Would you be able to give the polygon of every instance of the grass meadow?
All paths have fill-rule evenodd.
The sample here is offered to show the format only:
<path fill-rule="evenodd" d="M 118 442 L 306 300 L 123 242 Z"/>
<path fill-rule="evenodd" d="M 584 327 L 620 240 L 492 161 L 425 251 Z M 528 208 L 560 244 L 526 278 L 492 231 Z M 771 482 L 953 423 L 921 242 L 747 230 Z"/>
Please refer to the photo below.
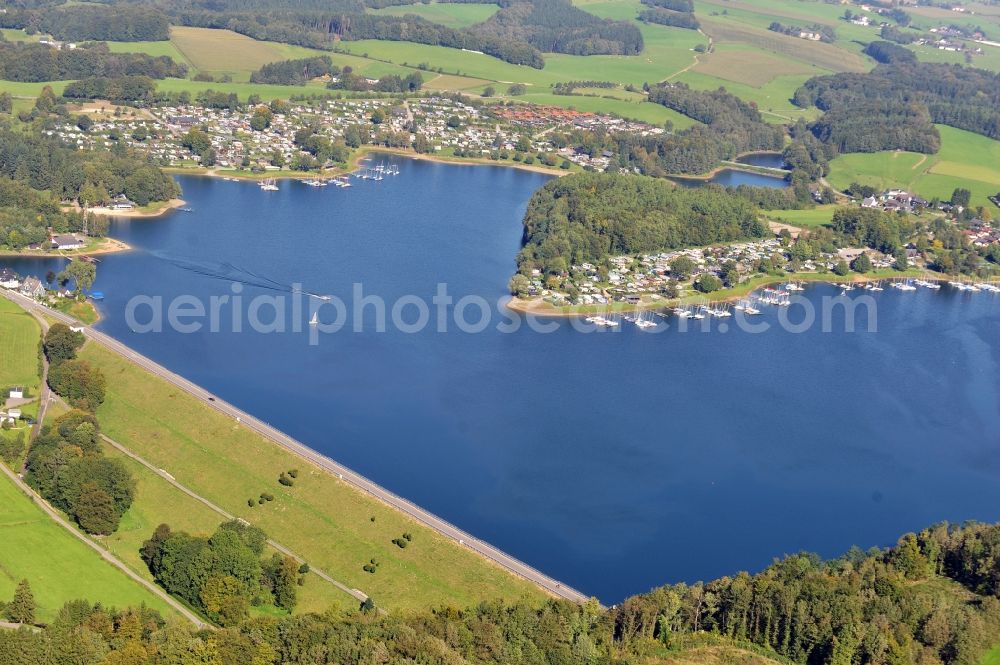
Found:
<path fill-rule="evenodd" d="M 0 390 L 10 386 L 23 386 L 29 388 L 33 394 L 38 394 L 40 379 L 38 372 L 38 357 L 37 350 L 41 335 L 40 326 L 34 318 L 18 306 L 5 298 L 0 298 Z M 6 393 L 2 393 L 0 399 L 6 398 Z"/>
<path fill-rule="evenodd" d="M 831 163 L 829 180 L 837 189 L 844 189 L 854 181 L 880 188 L 897 187 L 907 189 L 929 199 L 936 196 L 946 201 L 956 187 L 964 187 L 972 192 L 974 205 L 992 206 L 986 198 L 1000 192 L 1000 142 L 969 132 L 938 124 L 942 139 L 941 150 L 935 155 L 901 152 L 855 153 L 840 156 Z"/>
<path fill-rule="evenodd" d="M 103 451 L 108 457 L 118 459 L 130 470 L 137 483 L 134 502 L 123 518 L 118 530 L 104 541 L 108 549 L 137 573 L 152 581 L 152 577 L 139 555 L 139 549 L 160 523 L 167 523 L 175 530 L 182 530 L 199 535 L 210 535 L 225 518 L 204 504 L 186 494 L 163 478 L 106 443 Z M 306 578 L 306 584 L 297 588 L 298 598 L 296 612 L 321 612 L 334 607 L 353 609 L 358 604 L 353 598 L 311 572 Z M 260 612 L 269 614 L 282 613 L 278 608 L 260 608 Z M 270 556 L 274 551 L 269 551 L 264 556 Z"/>
<path fill-rule="evenodd" d="M 0 599 L 9 600 L 21 579 L 29 579 L 37 606 L 37 620 L 50 621 L 66 601 L 81 599 L 113 607 L 137 606 L 143 604 L 158 610 L 167 617 L 175 613 L 164 601 L 105 561 L 97 553 L 53 521 L 26 495 L 22 493 L 5 474 L 0 479 Z"/>

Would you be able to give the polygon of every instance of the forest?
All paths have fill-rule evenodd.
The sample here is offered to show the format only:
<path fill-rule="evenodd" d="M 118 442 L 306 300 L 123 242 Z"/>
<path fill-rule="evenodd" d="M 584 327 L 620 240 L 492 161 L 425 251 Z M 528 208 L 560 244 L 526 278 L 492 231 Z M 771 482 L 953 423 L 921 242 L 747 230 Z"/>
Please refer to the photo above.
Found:
<path fill-rule="evenodd" d="M 748 200 L 719 188 L 681 188 L 666 180 L 645 177 L 584 173 L 550 181 L 531 197 L 524 220 L 523 248 L 518 257 L 519 272 L 529 274 L 535 268 L 551 273 L 564 272 L 570 265 L 588 261 L 597 261 L 615 254 L 632 254 L 761 237 L 768 235 L 768 228 L 758 219 L 756 207 Z"/>
<path fill-rule="evenodd" d="M 166 15 L 147 6 L 81 4 L 31 9 L 11 9 L 0 16 L 0 27 L 25 29 L 29 34 L 46 33 L 62 41 L 160 41 L 169 39 L 169 21 Z"/>
<path fill-rule="evenodd" d="M 700 28 L 700 24 L 693 13 L 680 12 L 659 8 L 653 8 L 640 12 L 638 19 L 645 22 L 687 29 L 696 30 Z"/>
<path fill-rule="evenodd" d="M 488 39 L 498 39 L 503 42 L 526 42 L 540 51 L 584 55 L 606 54 L 615 55 L 634 55 L 640 53 L 643 47 L 642 35 L 637 27 L 629 22 L 601 19 L 574 6 L 570 0 L 520 0 L 503 7 L 486 21 L 470 28 L 472 33 Z"/>
<path fill-rule="evenodd" d="M 258 70 L 252 73 L 250 79 L 251 83 L 287 85 L 303 85 L 314 78 L 330 74 L 339 73 L 340 69 L 334 67 L 329 56 L 316 57 L 282 61 L 265 64 Z"/>
<path fill-rule="evenodd" d="M 343 665 L 378 663 L 420 663 L 448 665 L 621 665 L 657 662 L 673 653 L 683 660 L 686 648 L 737 645 L 744 650 L 727 663 L 758 657 L 799 665 L 977 665 L 1000 632 L 1000 525 L 968 524 L 957 526 L 942 524 L 901 537 L 895 546 L 864 551 L 856 548 L 828 562 L 806 552 L 784 557 L 756 574 L 741 572 L 704 583 L 666 585 L 604 609 L 595 600 L 579 605 L 551 599 L 540 606 L 495 601 L 468 608 L 438 607 L 407 613 L 378 613 L 372 602 L 358 609 L 289 616 L 259 616 L 216 631 L 200 631 L 165 622 L 158 614 L 144 609 L 112 609 L 77 601 L 68 603 L 44 631 L 0 631 L 0 662 L 24 665 L 50 664 L 55 653 L 68 663 L 225 663 Z M 211 547 L 204 541 L 216 539 L 233 553 L 254 536 L 236 526 L 224 525 L 211 538 L 185 541 L 193 550 Z M 162 527 L 156 534 L 178 537 Z M 240 555 L 257 572 L 254 559 Z M 154 554 L 163 546 L 150 545 Z"/>
<path fill-rule="evenodd" d="M 893 61 L 889 64 L 881 64 L 869 73 L 843 73 L 812 78 L 795 92 L 794 102 L 803 109 L 814 105 L 825 112 L 838 111 L 843 122 L 850 122 L 850 130 L 858 135 L 852 141 L 875 150 L 900 149 L 917 150 L 922 142 L 928 149 L 931 138 L 927 123 L 944 124 L 1000 140 L 1000 75 L 985 70 L 957 65 Z M 840 135 L 829 127 L 830 122 L 821 120 L 818 129 L 833 136 Z M 907 124 L 883 137 L 889 122 L 902 122 Z"/>
<path fill-rule="evenodd" d="M 39 192 L 48 191 L 58 201 L 78 201 L 91 206 L 107 202 L 121 193 L 140 205 L 173 199 L 180 191 L 173 179 L 143 158 L 110 152 L 80 151 L 66 147 L 53 138 L 10 130 L 0 129 L 0 178 L 14 180 Z"/>
<path fill-rule="evenodd" d="M 76 100 L 97 99 L 105 99 L 116 104 L 132 103 L 132 104 L 148 102 L 155 97 L 156 86 L 152 79 L 144 76 L 122 76 L 117 78 L 99 77 L 86 77 L 66 84 L 63 93 L 63 97 Z"/>
<path fill-rule="evenodd" d="M 154 79 L 161 79 L 169 77 L 184 78 L 187 73 L 187 65 L 177 63 L 167 56 L 154 57 L 146 54 L 136 53 L 120 54 L 111 52 L 105 42 L 93 42 L 81 44 L 76 49 L 55 49 L 43 44 L 7 42 L 0 41 L 0 79 L 24 82 L 40 82 L 70 80 L 91 77 L 143 76 Z"/>

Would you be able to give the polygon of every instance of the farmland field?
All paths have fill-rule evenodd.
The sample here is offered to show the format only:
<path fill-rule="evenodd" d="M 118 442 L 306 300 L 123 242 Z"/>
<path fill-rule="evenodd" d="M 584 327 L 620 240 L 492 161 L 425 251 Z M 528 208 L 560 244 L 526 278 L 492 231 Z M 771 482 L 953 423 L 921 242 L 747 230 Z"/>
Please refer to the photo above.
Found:
<path fill-rule="evenodd" d="M 771 220 L 784 222 L 793 226 L 808 228 L 819 226 L 830 223 L 834 210 L 838 207 L 835 205 L 821 205 L 810 209 L 794 210 L 784 210 L 764 211 L 764 215 Z"/>
<path fill-rule="evenodd" d="M 764 86 L 756 87 L 707 75 L 696 71 L 688 71 L 673 79 L 685 83 L 697 90 L 713 90 L 723 86 L 733 94 L 747 101 L 756 103 L 767 121 L 788 122 L 800 117 L 812 119 L 820 113 L 815 108 L 802 109 L 792 104 L 791 99 L 796 89 L 809 79 L 809 75 L 778 76 Z"/>
<path fill-rule="evenodd" d="M 242 73 L 259 69 L 262 65 L 284 59 L 282 53 L 265 42 L 257 41 L 230 31 L 176 26 L 171 29 L 171 41 L 177 49 L 197 70 L 217 74 L 229 74 L 235 76 Z"/>
<path fill-rule="evenodd" d="M 433 22 L 453 28 L 462 28 L 483 22 L 499 10 L 499 6 L 495 4 L 462 4 L 434 2 L 429 4 L 418 4 L 386 7 L 376 10 L 368 10 L 372 14 L 401 16 L 409 14 L 414 14 Z"/>
<path fill-rule="evenodd" d="M 930 155 L 902 152 L 854 153 L 841 156 L 831 162 L 829 181 L 839 189 L 844 189 L 854 181 L 880 188 L 898 187 L 910 190 L 928 199 L 936 196 L 947 201 L 955 188 L 964 187 L 972 192 L 974 205 L 990 205 L 986 198 L 1000 191 L 1000 142 L 965 131 L 939 125 L 943 146 L 938 154 Z"/>
<path fill-rule="evenodd" d="M 192 65 L 193 63 L 189 60 L 179 51 L 174 42 L 165 40 L 165 41 L 110 42 L 107 42 L 110 51 L 117 53 L 144 53 L 154 57 L 167 56 L 178 62 Z"/>
<path fill-rule="evenodd" d="M 5 474 L 0 479 L 0 599 L 9 600 L 21 579 L 29 579 L 37 605 L 37 619 L 49 622 L 65 602 L 81 598 L 110 607 L 136 606 L 143 604 L 158 610 L 168 617 L 175 612 L 161 599 L 100 558 L 98 554 L 54 522 L 26 495 L 21 492 Z"/>
<path fill-rule="evenodd" d="M 5 298 L 0 298 L 0 390 L 10 386 L 22 386 L 30 388 L 35 395 L 40 382 L 37 350 L 41 335 L 40 326 L 33 317 L 18 306 Z"/>
<path fill-rule="evenodd" d="M 760 88 L 780 76 L 803 75 L 814 76 L 829 73 L 828 71 L 787 57 L 783 58 L 763 50 L 744 44 L 719 44 L 712 53 L 700 56 L 700 62 L 692 71 Z"/>

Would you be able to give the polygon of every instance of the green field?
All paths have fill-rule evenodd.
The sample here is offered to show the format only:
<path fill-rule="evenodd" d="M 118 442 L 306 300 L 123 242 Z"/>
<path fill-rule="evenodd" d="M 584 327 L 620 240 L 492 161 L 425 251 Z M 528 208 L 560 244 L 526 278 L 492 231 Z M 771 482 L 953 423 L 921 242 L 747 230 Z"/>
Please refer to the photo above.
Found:
<path fill-rule="evenodd" d="M 138 41 L 136 42 L 107 42 L 109 50 L 115 53 L 143 53 L 155 57 L 167 56 L 178 62 L 184 63 L 189 65 L 193 64 L 177 49 L 173 41 Z"/>
<path fill-rule="evenodd" d="M 810 78 L 808 75 L 782 76 L 777 77 L 767 84 L 759 88 L 710 76 L 694 71 L 687 71 L 674 80 L 686 83 L 692 88 L 700 90 L 712 90 L 723 87 L 733 94 L 747 101 L 756 103 L 766 120 L 781 123 L 793 121 L 800 116 L 810 120 L 820 115 L 816 108 L 802 109 L 792 103 L 791 98 L 797 88 Z"/>
<path fill-rule="evenodd" d="M 964 187 L 972 192 L 974 205 L 990 205 L 986 198 L 1000 191 L 1000 142 L 969 132 L 939 125 L 942 141 L 941 150 L 935 155 L 900 152 L 854 153 L 841 156 L 831 162 L 828 180 L 838 189 L 845 189 L 854 181 L 883 189 L 896 187 L 906 189 L 929 199 L 935 196 L 946 201 L 955 188 Z"/>
<path fill-rule="evenodd" d="M 499 10 L 499 6 L 494 4 L 464 4 L 433 2 L 428 4 L 418 4 L 386 7 L 378 10 L 368 10 L 372 14 L 401 16 L 409 14 L 413 14 L 433 22 L 453 28 L 462 28 L 483 22 Z"/>
<path fill-rule="evenodd" d="M 108 379 L 108 395 L 98 414 L 106 434 L 174 476 L 181 483 L 234 514 L 263 528 L 267 533 L 337 579 L 374 597 L 382 607 L 411 608 L 448 604 L 463 606 L 494 598 L 541 600 L 542 594 L 536 587 L 499 569 L 460 546 L 429 531 L 393 509 L 374 500 L 235 423 L 227 417 L 97 345 L 89 344 L 80 355 L 102 369 Z M 293 467 L 302 471 L 293 489 L 277 484 L 278 474 Z M 403 551 L 390 542 L 405 531 L 414 533 L 413 544 Z M 263 506 L 248 507 L 246 500 L 267 491 L 277 498 Z M 361 567 L 373 557 L 382 562 L 376 574 L 365 573 Z M 170 515 L 183 508 L 165 497 Z M 151 514 L 144 518 L 146 528 L 156 519 Z"/>
<path fill-rule="evenodd" d="M 12 386 L 23 386 L 29 388 L 36 395 L 40 382 L 37 350 L 41 335 L 39 323 L 29 314 L 8 299 L 0 297 L 0 390 Z M 0 395 L 0 400 L 7 398 L 5 392 Z"/>
<path fill-rule="evenodd" d="M 759 88 L 765 86 L 779 76 L 792 76 L 799 75 L 816 76 L 830 73 L 830 71 L 788 57 L 784 57 L 747 44 L 726 43 L 717 45 L 711 53 L 699 57 L 700 63 L 693 68 L 695 72 Z"/>
<path fill-rule="evenodd" d="M 29 580 L 37 605 L 37 619 L 50 621 L 65 602 L 80 598 L 118 608 L 144 604 L 170 617 L 175 612 L 164 601 L 103 560 L 98 554 L 54 522 L 27 496 L 20 491 L 5 474 L 0 479 L 0 599 L 9 600 L 21 578 Z"/>
<path fill-rule="evenodd" d="M 782 210 L 764 211 L 764 215 L 771 220 L 782 222 L 798 227 L 813 228 L 827 224 L 831 221 L 836 205 L 821 205 L 810 209 L 794 210 Z"/>
<path fill-rule="evenodd" d="M 161 523 L 169 523 L 173 529 L 201 535 L 210 535 L 225 518 L 202 503 L 186 494 L 163 478 L 109 445 L 104 445 L 104 455 L 118 459 L 127 466 L 137 482 L 135 498 L 116 532 L 104 540 L 108 549 L 137 573 L 152 581 L 152 577 L 139 555 L 141 545 Z M 356 600 L 314 574 L 309 574 L 305 585 L 297 587 L 298 597 L 296 612 L 322 612 L 334 607 L 348 609 L 356 607 Z M 260 610 L 269 613 L 281 612 L 275 608 L 270 607 Z M 272 551 L 265 554 L 268 558 Z"/>
<path fill-rule="evenodd" d="M 990 650 L 983 658 L 980 663 L 980 665 L 1000 665 L 1000 645 Z"/>

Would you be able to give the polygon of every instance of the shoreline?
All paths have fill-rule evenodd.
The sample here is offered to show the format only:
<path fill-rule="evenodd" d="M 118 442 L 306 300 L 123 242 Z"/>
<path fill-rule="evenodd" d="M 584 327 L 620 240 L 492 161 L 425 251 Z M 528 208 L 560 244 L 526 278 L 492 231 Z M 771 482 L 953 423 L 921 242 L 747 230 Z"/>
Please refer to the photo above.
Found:
<path fill-rule="evenodd" d="M 133 247 L 124 242 L 115 238 L 105 237 L 101 244 L 91 249 L 73 250 L 26 250 L 16 251 L 0 250 L 0 258 L 61 258 L 72 259 L 78 257 L 87 257 L 131 251 Z"/>
<path fill-rule="evenodd" d="M 293 172 L 282 170 L 258 173 L 233 169 L 176 166 L 162 167 L 163 171 L 173 175 L 196 176 L 218 178 L 233 178 L 248 182 L 258 182 L 265 179 L 272 178 L 276 180 L 331 179 L 349 175 L 361 167 L 361 162 L 373 154 L 380 153 L 390 154 L 420 161 L 426 161 L 456 166 L 491 166 L 517 169 L 559 177 L 571 174 L 573 171 L 533 164 L 529 165 L 515 162 L 477 158 L 443 157 L 430 154 L 418 153 L 411 149 L 395 148 L 379 146 L 364 146 L 353 153 L 346 168 L 336 168 L 323 171 Z M 136 216 L 150 217 L 163 214 L 166 210 L 150 214 L 116 214 L 123 217 Z M 184 205 L 183 200 L 176 205 Z M 102 211 L 100 214 L 111 214 Z"/>
<path fill-rule="evenodd" d="M 139 219 L 160 217 L 175 209 L 186 205 L 186 201 L 180 198 L 176 198 L 165 202 L 159 207 L 153 210 L 119 210 L 103 208 L 98 207 L 89 209 L 89 212 L 108 217 L 121 218 L 135 218 Z"/>
<path fill-rule="evenodd" d="M 893 281 L 918 278 L 936 282 L 950 282 L 949 277 L 925 270 L 908 270 L 891 274 L 840 276 L 832 274 L 804 274 L 773 277 L 727 290 L 733 292 L 722 295 L 722 290 L 707 294 L 700 294 L 683 298 L 662 299 L 658 301 L 633 304 L 614 302 L 604 305 L 573 305 L 560 308 L 545 301 L 540 297 L 527 299 L 512 296 L 503 304 L 506 308 L 519 314 L 553 318 L 578 318 L 611 311 L 616 314 L 663 310 L 685 304 L 712 303 L 724 303 L 736 301 L 758 290 L 777 284 L 788 282 L 834 284 L 842 283 L 859 284 L 885 280 Z"/>

